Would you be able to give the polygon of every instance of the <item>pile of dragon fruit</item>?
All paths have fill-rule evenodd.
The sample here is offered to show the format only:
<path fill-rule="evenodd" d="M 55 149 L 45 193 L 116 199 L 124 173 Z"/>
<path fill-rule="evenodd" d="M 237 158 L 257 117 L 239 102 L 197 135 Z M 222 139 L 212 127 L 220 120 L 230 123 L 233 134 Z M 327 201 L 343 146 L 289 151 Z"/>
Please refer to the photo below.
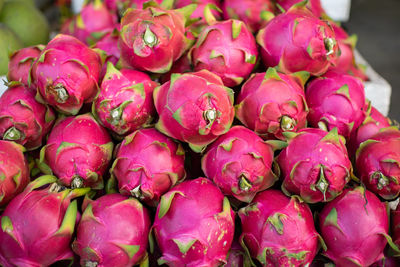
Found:
<path fill-rule="evenodd" d="M 24 48 L 11 55 L 8 76 L 8 88 L 0 98 L 0 190 L 1 223 L 0 238 L 0 265 L 7 267 L 60 266 L 111 267 L 136 266 L 204 267 L 215 266 L 325 266 L 332 263 L 338 266 L 400 266 L 400 211 L 395 202 L 400 192 L 400 132 L 393 122 L 375 109 L 365 97 L 363 84 L 368 78 L 354 60 L 355 36 L 351 36 L 327 16 L 319 1 L 272 0 L 166 0 L 162 1 L 124 0 L 93 0 L 86 3 L 81 12 L 63 23 L 60 33 L 47 44 Z"/>

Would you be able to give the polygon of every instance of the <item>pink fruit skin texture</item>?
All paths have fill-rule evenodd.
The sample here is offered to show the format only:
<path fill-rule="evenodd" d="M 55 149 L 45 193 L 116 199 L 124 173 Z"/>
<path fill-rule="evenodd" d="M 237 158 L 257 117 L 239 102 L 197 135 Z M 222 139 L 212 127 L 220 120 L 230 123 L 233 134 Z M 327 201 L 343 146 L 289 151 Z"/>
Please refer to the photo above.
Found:
<path fill-rule="evenodd" d="M 124 67 L 157 73 L 165 73 L 169 71 L 172 65 L 187 49 L 189 44 L 185 36 L 185 20 L 182 14 L 174 10 L 166 10 L 156 7 L 149 7 L 143 10 L 133 9 L 126 12 L 121 21 L 121 30 L 119 42 L 121 53 L 122 64 Z"/>
<path fill-rule="evenodd" d="M 101 50 L 105 52 L 106 56 L 106 58 L 101 71 L 100 80 L 102 81 L 105 74 L 106 74 L 107 68 L 107 63 L 110 62 L 114 65 L 118 63 L 121 54 L 120 50 L 118 46 L 119 32 L 115 29 L 114 31 L 107 34 L 96 43 L 93 47 Z"/>
<path fill-rule="evenodd" d="M 258 192 L 262 191 L 272 186 L 276 180 L 276 178 L 271 170 L 274 154 L 271 146 L 266 143 L 252 131 L 242 126 L 234 126 L 225 134 L 221 136 L 213 143 L 209 147 L 206 153 L 202 159 L 202 168 L 206 176 L 213 181 L 221 190 L 226 195 L 232 196 L 244 202 L 250 202 Z"/>
<path fill-rule="evenodd" d="M 200 30 L 199 33 L 203 27 L 207 26 L 207 23 L 204 17 L 204 12 L 205 8 L 208 4 L 212 4 L 219 8 L 220 8 L 221 4 L 220 5 L 220 0 L 176 0 L 174 4 L 176 8 L 182 8 L 188 5 L 192 4 L 196 4 L 197 6 L 195 10 L 193 12 L 190 17 L 192 19 L 200 19 L 199 21 L 191 25 L 190 26 L 191 29 L 196 29 Z M 221 18 L 221 14 L 217 11 L 212 9 L 211 11 L 213 16 L 218 20 Z"/>
<path fill-rule="evenodd" d="M 267 190 L 258 194 L 253 201 L 253 202 L 239 211 L 239 215 L 242 225 L 242 233 L 240 239 L 242 243 L 246 246 L 253 258 L 257 258 L 260 263 L 264 266 L 305 266 L 311 263 L 318 250 L 318 234 L 315 229 L 313 218 L 310 208 L 304 203 L 300 203 L 298 199 L 294 197 L 290 198 L 286 196 L 281 192 L 277 190 Z"/>
<path fill-rule="evenodd" d="M 332 201 L 326 204 L 320 215 L 320 231 L 328 249 L 323 253 L 328 257 L 338 266 L 369 266 L 384 256 L 383 251 L 387 243 L 385 236 L 388 234 L 388 218 L 385 205 L 371 192 L 361 187 L 353 189 L 346 189 L 342 194 Z"/>
<path fill-rule="evenodd" d="M 218 75 L 222 80 L 225 86 L 233 87 L 240 84 L 243 80 L 247 79 L 254 67 L 258 56 L 258 51 L 255 39 L 244 23 L 238 20 L 227 20 L 220 22 L 216 21 L 201 32 L 196 43 L 191 49 L 190 54 L 195 71 L 206 69 Z"/>
<path fill-rule="evenodd" d="M 391 232 L 393 239 L 393 241 L 399 248 L 400 244 L 400 205 L 398 205 L 396 209 L 391 211 Z"/>
<path fill-rule="evenodd" d="M 55 119 L 55 115 L 52 109 L 45 105 L 40 103 L 35 100 L 35 91 L 26 87 L 18 82 L 12 82 L 0 98 L 0 135 L 2 139 L 14 141 L 24 146 L 28 150 L 33 150 L 40 147 L 43 139 L 50 130 L 54 123 Z"/>
<path fill-rule="evenodd" d="M 90 114 L 83 114 L 83 115 L 67 117 L 58 121 L 50 133 L 48 139 L 46 146 L 43 147 L 41 152 L 40 165 L 48 165 L 42 170 L 48 172 L 49 167 L 62 184 L 67 186 L 78 187 L 87 186 L 96 189 L 101 189 L 103 186 L 102 176 L 107 169 L 112 156 L 113 146 L 112 140 L 106 130 L 100 126 Z"/>
<path fill-rule="evenodd" d="M 148 0 L 106 0 L 104 1 L 107 7 L 108 8 L 114 11 L 116 11 L 121 7 L 127 8 L 142 9 L 144 3 L 148 2 Z M 163 0 L 154 0 L 159 4 L 161 4 Z"/>
<path fill-rule="evenodd" d="M 0 207 L 4 206 L 25 188 L 29 181 L 30 180 L 28 163 L 23 154 L 24 150 L 23 147 L 13 142 L 0 140 L 0 203 Z"/>
<path fill-rule="evenodd" d="M 33 65 L 31 73 L 33 80 L 37 85 L 39 95 L 36 95 L 38 99 L 44 101 L 53 106 L 62 113 L 73 115 L 77 114 L 84 103 L 92 102 L 98 91 L 98 82 L 101 69 L 101 62 L 98 55 L 75 37 L 59 34 L 49 42 Z"/>
<path fill-rule="evenodd" d="M 312 127 L 319 127 L 321 122 L 329 131 L 337 126 L 339 134 L 344 136 L 347 140 L 351 136 L 352 132 L 356 130 L 361 124 L 365 118 L 367 106 L 365 100 L 364 86 L 360 80 L 349 75 L 333 72 L 328 72 L 322 77 L 316 79 L 309 83 L 306 89 L 306 100 L 309 107 L 308 122 Z"/>
<path fill-rule="evenodd" d="M 169 136 L 184 142 L 188 142 L 192 149 L 199 152 L 207 145 L 214 141 L 218 136 L 227 132 L 232 124 L 234 116 L 233 97 L 233 91 L 224 86 L 220 78 L 216 75 L 206 70 L 203 70 L 198 72 L 182 74 L 173 74 L 170 81 L 155 89 L 153 94 L 155 107 L 159 115 L 159 120 L 156 125 L 156 129 Z"/>
<path fill-rule="evenodd" d="M 94 101 L 93 106 L 93 113 L 105 127 L 111 130 L 116 134 L 122 136 L 129 134 L 142 127 L 150 124 L 156 113 L 153 102 L 153 90 L 158 84 L 152 81 L 148 75 L 142 72 L 128 69 L 121 69 L 119 72 L 109 61 L 106 75 L 102 82 L 100 92 Z"/>
<path fill-rule="evenodd" d="M 74 252 L 80 256 L 80 262 L 82 266 L 86 266 L 97 263 L 96 267 L 116 267 L 133 266 L 139 263 L 146 254 L 146 250 L 148 241 L 148 236 L 151 224 L 148 212 L 138 200 L 117 194 L 109 194 L 101 197 L 94 201 L 91 201 L 85 209 L 77 229 L 77 237 L 72 246 Z"/>
<path fill-rule="evenodd" d="M 234 239 L 229 252 L 227 260 L 227 264 L 223 266 L 226 267 L 246 267 L 250 266 L 250 259 L 246 254 L 246 253 L 240 244 L 236 239 Z"/>
<path fill-rule="evenodd" d="M 342 140 L 340 139 L 336 129 L 328 132 L 318 129 L 307 128 L 300 131 L 294 138 L 289 141 L 289 145 L 280 153 L 276 160 L 280 167 L 281 175 L 284 179 L 282 188 L 292 194 L 299 195 L 305 202 L 310 203 L 325 202 L 331 200 L 341 193 L 344 187 L 351 177 L 352 170 L 352 166 L 347 154 L 347 150 Z"/>
<path fill-rule="evenodd" d="M 132 195 L 140 199 L 153 206 L 157 205 L 160 197 L 179 181 L 185 178 L 186 175 L 184 167 L 184 161 L 185 157 L 183 148 L 171 139 L 152 128 L 139 130 L 126 137 L 116 150 L 115 159 L 111 171 L 112 176 L 117 179 L 120 193 L 128 196 Z"/>
<path fill-rule="evenodd" d="M 387 128 L 371 137 L 370 139 L 362 143 L 358 149 L 356 155 L 356 168 L 358 176 L 367 187 L 371 191 L 385 199 L 390 200 L 395 198 L 399 195 L 400 191 L 400 131 L 396 129 Z"/>
<path fill-rule="evenodd" d="M 280 71 L 286 73 L 291 73 L 301 71 L 307 71 L 313 75 L 318 76 L 324 74 L 331 65 L 335 63 L 339 53 L 338 47 L 334 32 L 330 26 L 316 17 L 304 6 L 294 6 L 287 12 L 279 15 L 269 21 L 267 25 L 258 32 L 257 37 L 257 42 L 261 47 L 261 54 L 265 67 L 273 67 L 277 66 Z"/>
<path fill-rule="evenodd" d="M 306 126 L 308 110 L 305 100 L 304 85 L 298 78 L 293 75 L 287 75 L 277 72 L 271 67 L 266 73 L 258 73 L 254 74 L 244 83 L 236 101 L 236 117 L 246 126 L 264 138 L 276 138 L 284 140 L 285 138 L 282 133 L 287 131 L 291 131 L 295 132 Z M 303 78 L 307 80 L 307 75 Z"/>
<path fill-rule="evenodd" d="M 307 4 L 307 6 L 310 10 L 316 17 L 319 17 L 323 16 L 325 12 L 322 7 L 321 4 L 320 0 L 310 0 Z M 288 10 L 294 5 L 300 3 L 298 2 L 302 2 L 302 0 L 276 0 L 275 2 L 281 6 L 284 10 Z M 279 10 L 278 8 L 277 11 Z"/>
<path fill-rule="evenodd" d="M 153 226 L 153 230 L 158 244 L 162 252 L 162 256 L 158 261 L 159 264 L 166 263 L 170 266 L 203 267 L 216 267 L 226 262 L 226 258 L 233 239 L 234 231 L 234 213 L 231 208 L 228 200 L 212 182 L 205 178 L 197 178 L 197 179 L 184 182 L 176 186 L 162 197 L 160 204 L 157 209 Z"/>

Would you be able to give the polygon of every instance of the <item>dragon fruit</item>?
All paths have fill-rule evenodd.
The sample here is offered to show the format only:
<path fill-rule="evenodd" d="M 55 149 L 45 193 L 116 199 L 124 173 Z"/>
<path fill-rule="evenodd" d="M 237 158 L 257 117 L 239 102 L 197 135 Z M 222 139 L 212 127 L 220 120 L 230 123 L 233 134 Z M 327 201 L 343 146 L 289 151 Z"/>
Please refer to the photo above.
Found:
<path fill-rule="evenodd" d="M 228 254 L 226 266 L 225 264 L 224 267 L 250 267 L 251 265 L 251 261 L 250 259 L 240 244 L 235 238 Z"/>
<path fill-rule="evenodd" d="M 286 73 L 291 73 L 301 71 L 307 71 L 313 75 L 318 76 L 324 74 L 331 65 L 335 63 L 339 53 L 339 49 L 334 32 L 330 26 L 313 15 L 305 6 L 307 0 L 295 5 L 286 12 L 271 19 L 265 27 L 261 29 L 257 35 L 257 41 L 261 48 L 261 56 L 266 67 L 273 67 L 277 66 L 280 71 Z"/>
<path fill-rule="evenodd" d="M 223 11 L 223 16 L 226 20 L 230 19 L 235 19 L 242 20 L 254 34 L 262 27 L 265 26 L 267 18 L 274 15 L 273 14 L 275 10 L 273 2 L 270 0 L 225 0 L 222 7 Z"/>
<path fill-rule="evenodd" d="M 273 138 L 284 139 L 283 132 L 290 131 L 294 132 L 306 126 L 308 110 L 305 99 L 304 84 L 310 75 L 305 72 L 297 73 L 290 75 L 279 73 L 273 68 L 269 68 L 266 73 L 257 73 L 252 75 L 251 78 L 244 83 L 236 101 L 236 117 L 247 127 L 253 130 L 258 134 L 267 138 Z"/>
<path fill-rule="evenodd" d="M 308 9 L 317 17 L 326 17 L 325 12 L 323 8 L 322 9 L 321 1 L 319 0 L 308 0 L 306 4 Z M 279 6 L 276 11 L 287 11 L 294 5 L 298 4 L 305 0 L 275 0 L 277 7 L 279 4 Z"/>
<path fill-rule="evenodd" d="M 313 218 L 310 208 L 305 203 L 301 203 L 298 198 L 294 197 L 290 198 L 286 196 L 281 192 L 277 190 L 267 190 L 260 193 L 254 198 L 253 202 L 239 211 L 239 215 L 242 225 L 242 233 L 240 237 L 241 242 L 248 250 L 253 258 L 257 258 L 260 263 L 264 266 L 305 266 L 310 265 L 318 250 L 318 242 L 319 236 L 315 229 Z"/>
<path fill-rule="evenodd" d="M 360 186 L 354 189 L 347 189 L 338 197 L 325 205 L 320 215 L 320 231 L 328 249 L 323 254 L 330 258 L 337 266 L 369 266 L 384 257 L 383 251 L 387 243 L 392 244 L 390 236 L 388 234 L 388 218 L 385 205 L 371 192 Z"/>
<path fill-rule="evenodd" d="M 154 89 L 158 84 L 152 81 L 148 75 L 139 71 L 127 69 L 122 69 L 118 71 L 111 62 L 108 62 L 107 71 L 102 83 L 100 92 L 93 103 L 93 113 L 106 128 L 110 129 L 115 133 L 122 136 L 129 134 L 142 127 L 147 125 L 152 121 L 155 111 L 152 94 Z"/>
<path fill-rule="evenodd" d="M 162 256 L 158 261 L 159 266 L 164 263 L 170 266 L 183 266 L 192 267 L 219 266 L 226 263 L 226 258 L 232 242 L 234 234 L 234 213 L 231 208 L 228 200 L 212 182 L 205 178 L 197 178 L 197 179 L 184 182 L 176 186 L 162 197 L 156 213 L 153 229 L 157 242 L 162 252 Z"/>
<path fill-rule="evenodd" d="M 314 80 L 307 86 L 306 93 L 306 100 L 309 107 L 308 121 L 312 127 L 319 127 L 323 129 L 331 130 L 337 126 L 339 134 L 348 139 L 353 132 L 359 127 L 365 118 L 367 108 L 363 84 L 360 80 L 349 75 L 333 72 L 328 72 L 325 75 Z"/>
<path fill-rule="evenodd" d="M 139 201 L 133 198 L 129 198 L 118 194 L 109 194 L 101 197 L 94 201 L 90 201 L 85 208 L 81 219 L 77 229 L 77 237 L 72 246 L 74 252 L 80 256 L 80 260 L 81 266 L 98 266 L 104 267 L 111 266 L 115 267 L 134 266 L 143 260 L 146 254 L 150 224 L 151 224 L 148 212 Z"/>
<path fill-rule="evenodd" d="M 374 135 L 368 140 L 362 143 L 358 149 L 356 155 L 356 168 L 359 177 L 369 190 L 387 200 L 395 199 L 400 194 L 400 132 L 398 129 L 390 128 L 386 128 Z"/>
<path fill-rule="evenodd" d="M 10 56 L 10 60 L 8 66 L 8 81 L 17 81 L 23 84 L 28 87 L 36 88 L 29 80 L 29 75 L 31 67 L 33 63 L 39 55 L 44 48 L 44 45 L 39 45 L 23 48 L 15 52 Z"/>
<path fill-rule="evenodd" d="M 120 15 L 123 15 L 128 8 L 139 9 L 143 9 L 143 4 L 147 2 L 149 2 L 149 0 L 104 0 L 104 2 L 107 8 L 114 12 L 116 12 Z M 152 0 L 159 4 L 162 4 L 163 0 Z"/>
<path fill-rule="evenodd" d="M 212 16 L 219 20 L 221 16 L 218 11 L 220 11 L 220 0 L 175 0 L 174 4 L 176 8 L 183 8 L 188 5 L 193 4 L 198 5 L 189 18 L 197 22 L 190 25 L 191 30 L 195 32 L 200 33 L 207 24 L 206 16 L 211 12 Z"/>
<path fill-rule="evenodd" d="M 35 62 L 33 63 L 31 75 L 38 88 L 38 92 L 37 99 L 41 102 L 46 102 L 54 107 L 62 113 L 76 115 L 84 103 L 92 102 L 98 91 L 98 81 L 101 69 L 101 61 L 98 55 L 75 37 L 60 34 L 51 40 Z"/>
<path fill-rule="evenodd" d="M 184 167 L 185 154 L 182 147 L 171 139 L 165 136 L 154 129 L 143 129 L 137 131 L 132 134 L 127 136 L 119 146 L 115 154 L 115 160 L 110 171 L 113 177 L 117 179 L 120 193 L 124 195 L 132 195 L 153 206 L 157 204 L 161 196 L 165 193 L 178 182 L 184 179 L 186 175 Z"/>
<path fill-rule="evenodd" d="M 47 175 L 39 178 L 30 183 L 23 192 L 14 198 L 9 204 L 3 213 L 1 218 L 0 245 L 0 264 L 5 267 L 11 267 L 18 266 L 22 267 L 39 266 L 49 266 L 57 261 L 71 259 L 73 258 L 73 254 L 70 248 L 70 243 L 78 216 L 77 203 L 74 199 L 71 203 L 71 199 L 86 194 L 89 190 L 88 188 L 80 189 L 66 189 L 56 184 L 56 177 Z"/>
<path fill-rule="evenodd" d="M 272 186 L 277 179 L 274 175 L 271 170 L 274 155 L 272 147 L 266 143 L 252 131 L 242 126 L 234 126 L 225 134 L 219 137 L 215 142 L 210 145 L 202 159 L 202 168 L 206 176 L 213 181 L 221 190 L 226 195 L 232 196 L 244 202 L 250 202 L 258 192 L 262 191 Z"/>
<path fill-rule="evenodd" d="M 394 243 L 399 247 L 400 247 L 400 205 L 397 205 L 396 209 L 392 210 L 391 211 L 391 232 L 393 239 Z"/>
<path fill-rule="evenodd" d="M 43 138 L 47 135 L 54 123 L 55 115 L 51 108 L 36 101 L 35 98 L 35 92 L 19 82 L 10 82 L 7 90 L 2 95 L 0 98 L 0 133 L 1 139 L 14 141 L 24 146 L 29 150 L 33 150 L 41 146 Z"/>
<path fill-rule="evenodd" d="M 39 166 L 43 172 L 47 174 L 54 173 L 62 184 L 73 188 L 77 188 L 85 186 L 91 187 L 95 189 L 99 189 L 103 188 L 103 181 L 102 176 L 107 168 L 112 156 L 113 146 L 112 140 L 105 129 L 100 126 L 90 114 L 83 114 L 83 115 L 67 117 L 59 120 L 55 125 L 49 135 L 47 143 L 42 149 L 40 155 Z"/>
<path fill-rule="evenodd" d="M 27 160 L 25 158 L 23 153 L 25 150 L 22 146 L 10 141 L 6 141 L 0 140 L 0 163 L 1 161 L 0 170 L 0 207 L 6 206 L 11 199 L 12 199 L 24 189 L 29 182 L 29 169 Z"/>
<path fill-rule="evenodd" d="M 212 142 L 219 136 L 227 132 L 232 124 L 234 116 L 233 97 L 234 94 L 232 90 L 224 86 L 221 79 L 216 75 L 206 70 L 203 70 L 198 72 L 182 74 L 172 74 L 170 81 L 155 89 L 153 94 L 155 106 L 159 116 L 159 120 L 156 125 L 156 128 L 163 133 L 184 142 L 188 142 L 193 151 L 199 152 Z"/>
<path fill-rule="evenodd" d="M 100 80 L 103 80 L 105 73 L 106 75 L 107 67 L 107 63 L 110 62 L 114 65 L 116 65 L 119 61 L 121 54 L 120 50 L 118 46 L 119 33 L 117 29 L 114 29 L 113 31 L 107 34 L 97 42 L 96 43 L 93 47 L 94 48 L 104 51 L 105 55 L 105 62 L 103 65 L 100 77 Z"/>
<path fill-rule="evenodd" d="M 347 154 L 346 146 L 339 136 L 336 128 L 328 132 L 318 129 L 307 128 L 301 130 L 289 141 L 289 145 L 280 153 L 276 160 L 279 165 L 283 180 L 282 189 L 289 194 L 297 194 L 307 203 L 328 202 L 340 194 L 351 177 L 352 171 L 352 166 Z"/>

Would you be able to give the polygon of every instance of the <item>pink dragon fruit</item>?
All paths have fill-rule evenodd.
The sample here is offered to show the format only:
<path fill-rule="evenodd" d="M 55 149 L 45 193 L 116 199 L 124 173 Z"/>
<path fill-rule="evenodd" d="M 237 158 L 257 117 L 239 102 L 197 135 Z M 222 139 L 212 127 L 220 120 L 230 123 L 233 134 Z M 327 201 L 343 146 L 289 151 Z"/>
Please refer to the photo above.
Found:
<path fill-rule="evenodd" d="M 172 74 L 170 81 L 155 89 L 153 94 L 155 106 L 159 116 L 159 120 L 156 125 L 156 128 L 163 133 L 184 142 L 188 142 L 193 151 L 199 152 L 212 142 L 219 136 L 227 132 L 232 124 L 234 116 L 233 97 L 233 91 L 223 85 L 222 80 L 216 75 L 206 70 L 203 70 L 198 72 L 182 74 Z"/>
<path fill-rule="evenodd" d="M 47 135 L 54 123 L 55 115 L 51 108 L 45 105 L 40 103 L 35 100 L 35 92 L 19 82 L 10 82 L 7 90 L 2 95 L 0 98 L 0 133 L 1 139 L 14 141 L 24 146 L 29 150 L 33 150 L 41 146 L 43 138 Z"/>
<path fill-rule="evenodd" d="M 252 131 L 242 126 L 234 126 L 225 134 L 219 137 L 215 142 L 210 145 L 202 159 L 202 168 L 206 176 L 213 181 L 221 190 L 226 195 L 232 196 L 244 202 L 250 202 L 258 192 L 262 191 L 272 186 L 277 179 L 274 175 L 271 170 L 274 155 L 272 147 L 266 143 Z"/>
<path fill-rule="evenodd" d="M 358 176 L 368 189 L 385 199 L 389 200 L 394 199 L 399 195 L 400 191 L 400 132 L 398 129 L 390 128 L 386 128 L 374 135 L 368 140 L 362 143 L 358 149 L 356 155 L 356 167 Z"/>
<path fill-rule="evenodd" d="M 369 266 L 384 257 L 383 251 L 387 243 L 393 244 L 388 233 L 388 218 L 385 205 L 371 192 L 360 186 L 354 189 L 347 189 L 338 197 L 325 205 L 320 215 L 320 231 L 328 249 L 323 254 L 330 258 L 337 266 Z"/>
<path fill-rule="evenodd" d="M 195 32 L 200 33 L 207 24 L 207 20 L 206 18 L 207 14 L 211 13 L 216 19 L 220 19 L 220 15 L 218 11 L 220 11 L 220 0 L 175 0 L 174 4 L 176 8 L 183 8 L 188 5 L 193 4 L 198 5 L 189 18 L 197 22 L 189 26 Z M 211 6 L 206 7 L 210 4 Z"/>
<path fill-rule="evenodd" d="M 169 71 L 173 63 L 180 58 L 189 47 L 190 42 L 185 35 L 185 27 L 186 17 L 188 17 L 195 7 L 195 5 L 189 5 L 183 9 L 177 10 L 166 10 L 160 7 L 156 7 L 150 6 L 143 10 L 131 9 L 126 12 L 121 21 L 121 30 L 119 42 L 121 50 L 121 58 L 123 66 L 156 73 L 165 73 Z"/>
<path fill-rule="evenodd" d="M 305 99 L 304 85 L 310 75 L 305 72 L 297 73 L 290 75 L 279 73 L 273 68 L 269 68 L 266 73 L 257 73 L 252 75 L 251 78 L 244 83 L 236 101 L 236 117 L 247 127 L 253 130 L 258 134 L 267 138 L 273 138 L 284 139 L 283 132 L 290 131 L 296 132 L 298 130 L 305 127 L 307 123 L 306 118 L 307 118 L 308 110 Z"/>
<path fill-rule="evenodd" d="M 114 29 L 113 31 L 107 34 L 94 45 L 93 48 L 96 48 L 102 50 L 105 54 L 105 58 L 100 77 L 100 80 L 103 80 L 104 75 L 106 74 L 107 68 L 107 63 L 110 62 L 114 65 L 116 65 L 119 61 L 121 54 L 120 50 L 118 46 L 119 33 L 117 29 Z"/>
<path fill-rule="evenodd" d="M 250 267 L 251 265 L 251 261 L 250 259 L 240 244 L 235 238 L 228 254 L 226 266 L 225 264 L 224 267 Z"/>
<path fill-rule="evenodd" d="M 113 12 L 117 12 L 118 14 L 123 15 L 128 8 L 139 9 L 143 9 L 143 4 L 150 1 L 151 0 L 105 0 L 104 2 L 107 8 L 113 11 Z M 159 4 L 162 4 L 163 0 L 152 0 Z"/>
<path fill-rule="evenodd" d="M 223 11 L 223 16 L 226 20 L 230 19 L 235 19 L 242 20 L 254 34 L 262 27 L 265 26 L 267 18 L 273 15 L 275 8 L 272 0 L 225 0 L 222 7 Z"/>
<path fill-rule="evenodd" d="M 24 191 L 13 199 L 9 204 L 3 213 L 1 218 L 0 245 L 0 264 L 5 267 L 14 267 L 49 266 L 57 261 L 71 259 L 73 259 L 73 254 L 70 248 L 70 243 L 77 220 L 77 203 L 74 199 L 71 203 L 71 199 L 86 194 L 89 190 L 88 188 L 82 189 L 66 189 L 56 184 L 56 177 L 47 175 L 40 177 L 29 184 Z M 42 187 L 45 185 L 50 185 L 45 188 Z"/>
<path fill-rule="evenodd" d="M 153 229 L 157 242 L 162 252 L 162 256 L 158 261 L 159 266 L 164 263 L 170 266 L 202 267 L 209 266 L 219 266 L 226 263 L 226 258 L 233 239 L 234 231 L 234 213 L 231 208 L 228 200 L 212 182 L 205 178 L 197 178 L 197 179 L 184 182 L 176 186 L 162 197 L 156 213 Z"/>
<path fill-rule="evenodd" d="M 325 12 L 323 8 L 322 9 L 321 1 L 319 0 L 308 0 L 306 4 L 308 9 L 317 17 L 323 17 L 325 16 Z M 275 10 L 283 11 L 287 11 L 294 5 L 298 4 L 303 1 L 304 3 L 305 1 L 303 0 L 275 0 L 275 4 L 279 7 Z"/>
<path fill-rule="evenodd" d="M 103 181 L 102 176 L 106 170 L 112 157 L 113 145 L 112 141 L 106 130 L 100 126 L 90 114 L 83 114 L 83 115 L 67 117 L 59 120 L 50 133 L 48 139 L 47 143 L 42 149 L 40 155 L 39 166 L 45 174 L 54 173 L 62 184 L 74 188 L 89 186 L 95 189 L 99 189 L 103 188 Z"/>
<path fill-rule="evenodd" d="M 360 80 L 349 75 L 333 72 L 328 72 L 322 77 L 315 79 L 307 86 L 306 93 L 306 100 L 309 107 L 308 121 L 312 127 L 319 127 L 323 129 L 331 130 L 337 126 L 339 134 L 348 139 L 352 133 L 360 126 L 364 119 L 367 108 L 363 84 Z"/>
<path fill-rule="evenodd" d="M 80 260 L 81 266 L 114 267 L 134 266 L 140 262 L 145 258 L 149 231 L 151 223 L 148 212 L 139 201 L 133 198 L 129 198 L 118 194 L 111 194 L 100 197 L 96 200 L 86 204 L 83 214 L 77 229 L 77 237 L 72 246 L 74 252 L 80 256 Z"/>
<path fill-rule="evenodd" d="M 117 179 L 120 193 L 124 195 L 132 195 L 140 199 L 153 206 L 157 205 L 159 198 L 178 182 L 184 179 L 186 175 L 184 167 L 185 154 L 182 147 L 171 139 L 165 136 L 154 129 L 143 129 L 137 131 L 132 134 L 127 136 L 119 146 L 115 154 L 115 160 L 110 171 L 113 177 Z"/>
<path fill-rule="evenodd" d="M 286 73 L 291 73 L 301 71 L 307 71 L 313 75 L 318 76 L 326 72 L 331 65 L 335 63 L 339 53 L 339 49 L 334 32 L 330 26 L 313 15 L 305 6 L 307 1 L 303 1 L 289 9 L 287 12 L 277 16 L 269 21 L 267 25 L 258 32 L 257 37 L 257 41 L 261 48 L 261 56 L 266 67 L 273 67 L 277 66 L 280 71 Z"/>
<path fill-rule="evenodd" d="M 98 91 L 98 81 L 101 69 L 101 62 L 100 58 L 96 53 L 74 37 L 60 34 L 51 40 L 35 62 L 32 67 L 31 75 L 38 88 L 38 92 L 37 99 L 44 103 L 44 101 L 53 106 L 62 113 L 76 115 L 84 103 L 92 102 Z"/>
<path fill-rule="evenodd" d="M 307 128 L 299 131 L 289 142 L 289 145 L 280 153 L 277 159 L 283 179 L 282 190 L 288 194 L 295 194 L 300 196 L 305 202 L 309 203 L 326 202 L 330 201 L 340 194 L 351 177 L 352 171 L 352 166 L 347 154 L 346 146 L 339 136 L 336 127 L 328 133 L 319 129 Z"/>
<path fill-rule="evenodd" d="M 123 136 L 129 134 L 140 128 L 149 124 L 152 120 L 155 114 L 155 110 L 152 97 L 154 89 L 158 84 L 152 81 L 148 75 L 139 71 L 127 69 L 122 69 L 118 71 L 111 62 L 108 62 L 107 71 L 102 83 L 100 92 L 93 103 L 93 113 L 106 128 L 111 129 L 115 134 Z"/>
<path fill-rule="evenodd" d="M 391 232 L 393 239 L 394 243 L 399 247 L 400 247 L 400 205 L 397 205 L 396 209 L 395 210 L 391 210 Z"/>
<path fill-rule="evenodd" d="M 12 199 L 24 189 L 29 182 L 29 169 L 27 160 L 25 158 L 23 153 L 25 150 L 22 146 L 10 141 L 6 141 L 0 140 L 0 163 L 1 161 L 0 170 L 0 207 L 6 206 L 11 199 Z"/>
<path fill-rule="evenodd" d="M 39 45 L 23 48 L 15 52 L 10 56 L 10 60 L 8 66 L 8 81 L 17 81 L 23 84 L 28 87 L 36 88 L 29 80 L 29 75 L 31 67 L 33 63 L 39 55 L 44 48 L 44 45 Z"/>
<path fill-rule="evenodd" d="M 310 265 L 318 250 L 318 240 L 319 236 L 315 229 L 313 218 L 310 208 L 305 203 L 301 203 L 296 197 L 289 198 L 281 192 L 277 190 L 267 190 L 258 194 L 253 201 L 253 202 L 239 211 L 239 215 L 242 225 L 242 233 L 240 239 L 242 243 L 248 250 L 253 258 L 256 258 L 264 266 L 305 266 Z"/>

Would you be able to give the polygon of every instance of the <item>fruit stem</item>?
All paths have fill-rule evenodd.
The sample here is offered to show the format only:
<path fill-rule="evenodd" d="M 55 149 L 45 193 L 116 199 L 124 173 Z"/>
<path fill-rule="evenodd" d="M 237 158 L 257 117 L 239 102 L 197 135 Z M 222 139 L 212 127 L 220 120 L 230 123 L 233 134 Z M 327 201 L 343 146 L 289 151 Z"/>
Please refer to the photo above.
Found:
<path fill-rule="evenodd" d="M 376 171 L 373 175 L 374 178 L 378 180 L 377 187 L 378 190 L 381 190 L 388 185 L 389 185 L 389 180 L 388 178 L 384 176 L 382 172 Z"/>
<path fill-rule="evenodd" d="M 146 45 L 150 47 L 152 47 L 156 45 L 158 40 L 156 36 L 150 29 L 148 25 L 144 34 L 143 39 Z"/>
<path fill-rule="evenodd" d="M 208 123 L 206 127 L 206 128 L 210 128 L 213 123 L 215 120 L 217 116 L 217 113 L 215 108 L 211 109 L 209 109 L 204 111 L 203 116 L 204 118 Z"/>
<path fill-rule="evenodd" d="M 248 191 L 252 188 L 252 184 L 251 183 L 244 174 L 241 174 L 239 178 L 239 185 L 240 189 L 244 191 Z"/>
<path fill-rule="evenodd" d="M 324 174 L 324 170 L 322 165 L 320 168 L 320 178 L 316 185 L 317 189 L 322 192 L 324 197 L 324 201 L 326 201 L 326 192 L 329 186 L 329 184 L 326 180 Z"/>
<path fill-rule="evenodd" d="M 3 138 L 5 140 L 9 140 L 13 141 L 20 140 L 22 136 L 22 134 L 19 130 L 14 127 L 11 127 L 4 133 Z"/>
<path fill-rule="evenodd" d="M 97 267 L 98 265 L 98 263 L 93 261 L 86 261 L 84 266 L 87 267 Z"/>
<path fill-rule="evenodd" d="M 121 117 L 122 114 L 120 109 L 119 108 L 119 107 L 115 109 L 110 112 L 110 115 L 112 120 L 112 124 L 116 124 L 120 121 Z"/>
<path fill-rule="evenodd" d="M 336 41 L 332 38 L 328 38 L 324 39 L 325 50 L 326 49 L 327 51 L 326 56 L 328 56 L 334 53 L 334 47 L 336 43 Z"/>
<path fill-rule="evenodd" d="M 54 88 L 55 91 L 57 95 L 57 102 L 60 103 L 64 103 L 68 100 L 69 96 L 68 93 L 62 84 L 57 84 Z"/>
<path fill-rule="evenodd" d="M 286 115 L 285 115 L 281 117 L 280 126 L 281 124 L 281 129 L 284 131 L 289 131 L 294 129 L 295 125 L 295 121 L 290 117 Z"/>
<path fill-rule="evenodd" d="M 54 193 L 58 193 L 65 190 L 66 189 L 65 187 L 60 185 L 56 183 L 52 183 L 49 189 L 49 192 Z"/>
<path fill-rule="evenodd" d="M 83 179 L 81 177 L 77 176 L 72 180 L 71 185 L 71 187 L 72 189 L 81 188 L 83 187 Z"/>
<path fill-rule="evenodd" d="M 140 185 L 138 185 L 138 186 L 131 190 L 130 192 L 132 195 L 133 196 L 140 199 L 142 198 L 142 194 L 140 189 Z"/>

